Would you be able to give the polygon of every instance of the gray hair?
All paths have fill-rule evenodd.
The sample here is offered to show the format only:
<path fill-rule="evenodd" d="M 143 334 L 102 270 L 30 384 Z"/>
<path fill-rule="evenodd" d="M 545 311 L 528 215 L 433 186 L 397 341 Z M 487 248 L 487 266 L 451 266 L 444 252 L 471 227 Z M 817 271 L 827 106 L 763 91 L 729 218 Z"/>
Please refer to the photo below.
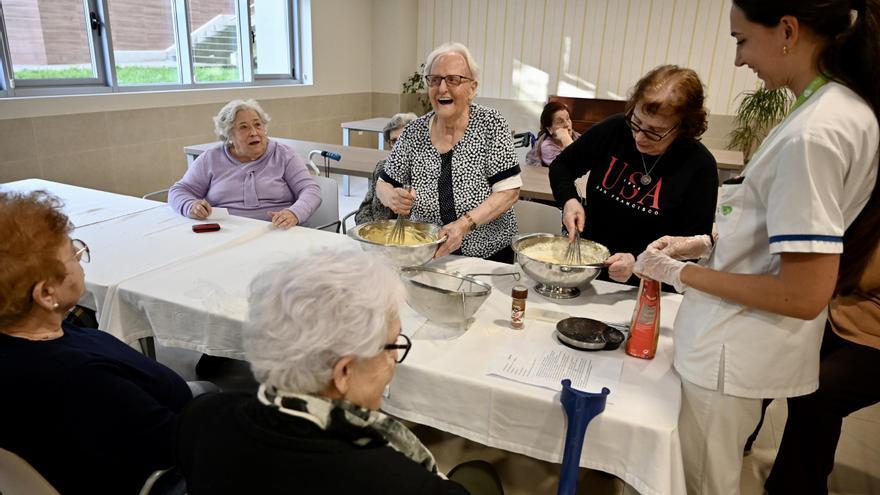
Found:
<path fill-rule="evenodd" d="M 257 275 L 250 285 L 249 312 L 242 334 L 246 359 L 250 362 L 255 377 L 261 383 L 280 390 L 302 393 L 316 393 L 326 389 L 331 382 L 333 367 L 340 357 L 352 355 L 362 360 L 378 355 L 386 342 L 389 323 L 397 317 L 403 289 L 397 270 L 376 255 L 362 252 L 343 251 L 310 254 L 305 257 L 276 264 Z"/>
<path fill-rule="evenodd" d="M 386 141 L 390 140 L 390 133 L 395 130 L 404 128 L 408 123 L 419 118 L 415 113 L 410 112 L 408 113 L 399 113 L 393 116 L 383 129 L 384 137 Z"/>
<path fill-rule="evenodd" d="M 455 53 L 462 55 L 465 60 L 473 79 L 478 82 L 480 82 L 481 70 L 472 56 L 468 48 L 464 45 L 458 42 L 447 42 L 434 49 L 427 57 L 423 75 L 427 75 L 431 74 L 432 66 L 435 60 L 444 54 Z"/>
<path fill-rule="evenodd" d="M 213 119 L 215 132 L 220 139 L 225 143 L 229 142 L 231 130 L 238 112 L 242 110 L 254 110 L 258 115 L 264 125 L 268 124 L 271 120 L 268 114 L 264 111 L 256 100 L 252 99 L 246 100 L 233 100 L 226 104 Z"/>

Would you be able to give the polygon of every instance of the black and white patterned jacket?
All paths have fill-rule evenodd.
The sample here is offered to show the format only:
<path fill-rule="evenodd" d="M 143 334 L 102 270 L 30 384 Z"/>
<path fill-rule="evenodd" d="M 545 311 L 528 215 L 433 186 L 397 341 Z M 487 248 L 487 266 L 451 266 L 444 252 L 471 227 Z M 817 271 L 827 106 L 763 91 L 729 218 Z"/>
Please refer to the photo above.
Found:
<path fill-rule="evenodd" d="M 492 186 L 500 181 L 520 174 L 520 169 L 514 151 L 511 130 L 499 111 L 477 104 L 471 104 L 468 126 L 460 141 L 447 154 L 441 155 L 431 143 L 429 125 L 434 116 L 433 111 L 408 124 L 388 157 L 381 179 L 397 187 L 408 183 L 416 190 L 416 196 L 411 215 L 411 219 L 443 225 L 452 222 L 485 201 L 492 192 Z M 497 218 L 467 234 L 462 241 L 461 255 L 485 258 L 508 246 L 517 232 L 515 212 L 511 208 Z"/>

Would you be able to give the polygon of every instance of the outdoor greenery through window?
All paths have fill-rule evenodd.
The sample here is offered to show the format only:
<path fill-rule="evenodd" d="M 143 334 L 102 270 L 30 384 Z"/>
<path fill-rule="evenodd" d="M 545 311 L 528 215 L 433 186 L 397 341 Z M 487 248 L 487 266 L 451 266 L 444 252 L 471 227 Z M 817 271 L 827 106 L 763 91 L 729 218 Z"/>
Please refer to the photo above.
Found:
<path fill-rule="evenodd" d="M 298 80 L 302 71 L 297 65 L 299 41 L 293 34 L 300 31 L 295 23 L 303 19 L 298 8 L 309 0 L 0 0 L 0 10 L 4 29 L 0 29 L 0 96 L 77 93 L 145 89 L 152 87 L 180 88 L 210 85 L 248 85 L 257 80 Z"/>

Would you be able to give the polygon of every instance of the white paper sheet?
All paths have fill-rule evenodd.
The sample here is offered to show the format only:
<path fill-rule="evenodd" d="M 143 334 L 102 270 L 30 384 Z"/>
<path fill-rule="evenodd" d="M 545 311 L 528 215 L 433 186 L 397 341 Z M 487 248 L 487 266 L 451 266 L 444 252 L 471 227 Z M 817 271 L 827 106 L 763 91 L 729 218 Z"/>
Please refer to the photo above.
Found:
<path fill-rule="evenodd" d="M 570 379 L 574 388 L 587 392 L 600 392 L 603 386 L 613 391 L 617 388 L 622 370 L 622 360 L 604 358 L 596 353 L 589 354 L 559 345 L 553 345 L 537 348 L 533 345 L 511 347 L 502 352 L 489 366 L 487 374 L 494 375 L 519 382 L 561 391 L 561 381 L 566 378 Z"/>
<path fill-rule="evenodd" d="M 229 218 L 228 208 L 216 207 L 211 207 L 211 214 L 207 218 L 207 220 L 220 220 Z"/>

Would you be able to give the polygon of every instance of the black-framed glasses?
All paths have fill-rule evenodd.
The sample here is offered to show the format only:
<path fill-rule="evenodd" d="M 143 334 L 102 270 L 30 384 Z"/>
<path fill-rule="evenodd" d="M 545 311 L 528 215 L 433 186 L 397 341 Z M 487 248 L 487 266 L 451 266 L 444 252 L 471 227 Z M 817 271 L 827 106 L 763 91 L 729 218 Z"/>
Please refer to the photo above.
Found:
<path fill-rule="evenodd" d="M 640 132 L 653 141 L 660 141 L 667 137 L 670 133 L 678 127 L 678 123 L 663 133 L 660 133 L 643 128 L 633 121 L 633 114 L 629 113 L 626 117 L 627 124 L 634 133 Z"/>
<path fill-rule="evenodd" d="M 475 79 L 468 77 L 454 74 L 445 76 L 435 75 L 425 75 L 424 78 L 428 87 L 435 87 L 440 85 L 441 81 L 445 80 L 448 87 L 456 87 L 466 81 L 472 81 Z"/>
<path fill-rule="evenodd" d="M 79 239 L 72 239 L 71 242 L 74 249 L 74 255 L 78 262 L 89 263 L 90 259 L 90 252 L 89 248 L 85 243 L 85 242 Z"/>
<path fill-rule="evenodd" d="M 387 344 L 382 348 L 385 350 L 391 350 L 395 351 L 395 361 L 398 363 L 402 363 L 408 354 L 412 346 L 410 338 L 406 335 L 401 333 L 399 334 L 395 343 L 393 344 Z M 404 352 L 401 354 L 400 350 Z"/>

